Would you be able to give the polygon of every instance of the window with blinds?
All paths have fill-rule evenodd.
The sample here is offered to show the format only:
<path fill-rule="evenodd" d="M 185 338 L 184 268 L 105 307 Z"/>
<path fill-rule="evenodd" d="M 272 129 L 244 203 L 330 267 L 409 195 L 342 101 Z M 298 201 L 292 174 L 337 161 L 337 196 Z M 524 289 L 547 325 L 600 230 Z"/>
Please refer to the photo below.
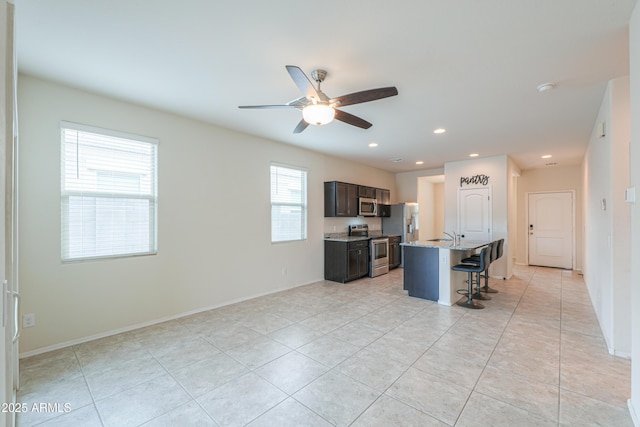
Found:
<path fill-rule="evenodd" d="M 157 250 L 157 154 L 158 140 L 66 122 L 61 122 L 61 197 L 62 261 L 68 261 L 112 257 L 155 254 Z"/>
<path fill-rule="evenodd" d="M 303 240 L 307 239 L 307 171 L 302 169 L 276 165 L 271 165 L 271 223 L 272 227 L 271 236 L 272 242 L 281 242 Z"/>

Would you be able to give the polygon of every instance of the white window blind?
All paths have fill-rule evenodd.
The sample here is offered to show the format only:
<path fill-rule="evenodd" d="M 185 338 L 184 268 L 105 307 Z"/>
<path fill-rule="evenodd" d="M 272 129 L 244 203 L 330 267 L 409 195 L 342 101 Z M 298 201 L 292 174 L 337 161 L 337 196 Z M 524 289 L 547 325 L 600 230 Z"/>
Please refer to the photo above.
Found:
<path fill-rule="evenodd" d="M 271 221 L 272 227 L 271 238 L 272 242 L 303 240 L 307 239 L 307 172 L 301 169 L 277 165 L 271 165 Z"/>
<path fill-rule="evenodd" d="M 157 140 L 150 138 L 127 134 L 66 122 L 61 122 L 61 173 L 62 260 L 66 261 L 106 257 L 154 254 L 157 250 L 156 234 L 157 194 Z"/>

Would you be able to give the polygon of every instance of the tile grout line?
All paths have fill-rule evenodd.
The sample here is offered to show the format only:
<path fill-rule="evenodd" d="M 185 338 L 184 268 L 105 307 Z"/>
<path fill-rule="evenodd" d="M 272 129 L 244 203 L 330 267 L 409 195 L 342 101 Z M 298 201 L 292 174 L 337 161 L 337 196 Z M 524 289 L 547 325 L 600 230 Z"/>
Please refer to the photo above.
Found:
<path fill-rule="evenodd" d="M 514 306 L 513 310 L 500 336 L 496 342 L 492 351 L 484 365 L 482 370 L 479 375 L 470 392 L 460 412 L 456 418 L 454 425 L 458 422 L 473 393 L 476 392 L 482 394 L 484 394 L 476 391 L 476 388 L 480 379 L 484 373 L 489 362 L 502 338 L 504 335 L 504 333 L 512 319 L 514 314 L 521 302 L 526 292 L 529 287 L 531 280 L 535 274 L 535 268 L 534 273 L 530 276 L 526 283 L 527 283 L 526 287 L 522 291 L 521 295 L 518 299 L 518 303 Z M 515 406 L 506 402 L 502 402 L 510 405 L 511 406 Z"/>
<path fill-rule="evenodd" d="M 86 375 L 78 357 L 76 350 L 74 346 L 72 346 L 71 349 L 72 350 L 77 363 L 88 391 L 89 391 L 94 409 L 97 414 L 102 426 L 104 427 L 105 423 L 103 418 L 98 408 L 94 394 L 89 385 Z"/>
<path fill-rule="evenodd" d="M 562 379 L 562 357 L 563 341 L 562 336 L 564 317 L 564 278 L 561 272 L 560 293 L 560 317 L 559 340 L 558 367 L 558 389 L 557 412 L 558 414 L 557 425 L 560 426 L 561 415 L 561 401 Z"/>

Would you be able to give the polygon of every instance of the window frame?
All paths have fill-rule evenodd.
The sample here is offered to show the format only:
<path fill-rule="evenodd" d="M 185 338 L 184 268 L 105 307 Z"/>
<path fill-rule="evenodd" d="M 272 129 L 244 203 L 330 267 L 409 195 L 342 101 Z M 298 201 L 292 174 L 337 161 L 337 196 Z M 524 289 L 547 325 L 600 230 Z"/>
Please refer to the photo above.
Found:
<path fill-rule="evenodd" d="M 159 140 L 155 138 L 119 131 L 65 121 L 60 121 L 60 147 L 61 151 L 60 164 L 60 210 L 61 262 L 70 263 L 106 259 L 127 258 L 143 256 L 156 255 L 158 251 L 158 188 Z M 101 191 L 97 190 L 93 191 L 65 189 L 66 156 L 65 151 L 65 130 L 84 132 L 98 135 L 102 137 L 124 139 L 139 143 L 147 144 L 152 147 L 151 158 L 151 188 L 148 194 L 134 194 L 125 192 Z M 111 200 L 147 200 L 149 204 L 149 235 L 148 246 L 149 250 L 101 255 L 87 255 L 70 257 L 70 245 L 71 239 L 69 235 L 71 225 L 69 221 L 69 197 L 88 196 L 96 199 Z M 129 172 L 119 172 L 123 176 Z M 95 184 L 99 185 L 99 176 Z"/>
<path fill-rule="evenodd" d="M 270 225 L 271 229 L 270 234 L 270 238 L 271 244 L 278 244 L 305 241 L 308 240 L 308 169 L 303 167 L 280 163 L 275 162 L 271 162 L 269 170 L 270 174 L 269 185 L 270 207 Z M 273 197 L 273 186 L 274 184 L 272 180 L 273 174 L 273 168 L 286 169 L 303 173 L 303 183 L 304 185 L 302 199 L 300 203 L 296 203 L 274 202 Z M 301 211 L 301 221 L 302 225 L 301 230 L 300 237 L 294 239 L 274 240 L 274 206 L 283 206 L 300 207 Z"/>

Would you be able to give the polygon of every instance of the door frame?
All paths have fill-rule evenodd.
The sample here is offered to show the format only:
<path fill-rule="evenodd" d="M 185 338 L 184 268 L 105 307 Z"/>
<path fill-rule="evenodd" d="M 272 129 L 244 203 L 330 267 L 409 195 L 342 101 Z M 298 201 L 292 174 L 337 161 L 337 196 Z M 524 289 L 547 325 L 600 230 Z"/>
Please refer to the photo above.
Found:
<path fill-rule="evenodd" d="M 485 186 L 467 187 L 461 188 L 463 187 L 457 187 L 457 215 L 456 213 L 457 221 L 456 232 L 460 233 L 461 225 L 461 192 L 467 190 L 475 190 L 488 189 L 488 219 L 489 227 L 488 236 L 489 236 L 488 240 L 491 241 L 493 238 L 494 232 L 492 210 L 493 198 L 491 185 L 487 185 Z"/>
<path fill-rule="evenodd" d="M 576 270 L 577 265 L 576 248 L 576 192 L 573 190 L 561 190 L 525 192 L 525 222 L 524 226 L 525 236 L 525 253 L 526 265 L 530 265 L 529 260 L 529 234 L 528 230 L 529 218 L 529 196 L 532 194 L 542 194 L 565 193 L 571 193 L 572 201 L 572 240 L 571 244 L 572 252 L 572 270 Z"/>

